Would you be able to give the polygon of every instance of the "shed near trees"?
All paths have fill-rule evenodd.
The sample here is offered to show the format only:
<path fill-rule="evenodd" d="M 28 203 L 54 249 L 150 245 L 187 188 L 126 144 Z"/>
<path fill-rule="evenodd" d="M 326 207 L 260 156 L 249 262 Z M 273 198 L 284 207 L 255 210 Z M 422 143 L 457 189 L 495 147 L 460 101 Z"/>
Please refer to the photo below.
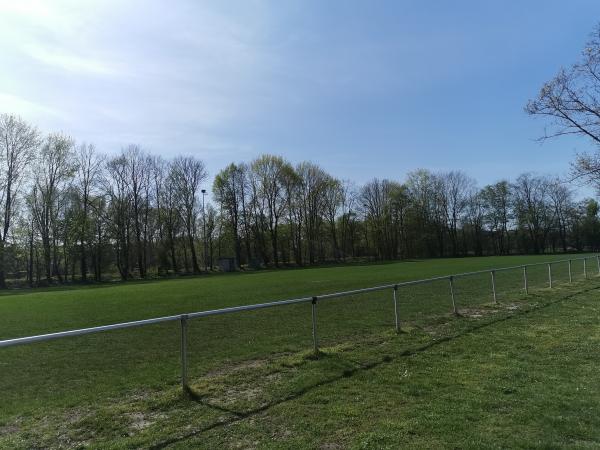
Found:
<path fill-rule="evenodd" d="M 218 259 L 217 263 L 221 271 L 226 272 L 232 272 L 236 270 L 237 268 L 236 259 L 233 257 L 222 257 Z"/>

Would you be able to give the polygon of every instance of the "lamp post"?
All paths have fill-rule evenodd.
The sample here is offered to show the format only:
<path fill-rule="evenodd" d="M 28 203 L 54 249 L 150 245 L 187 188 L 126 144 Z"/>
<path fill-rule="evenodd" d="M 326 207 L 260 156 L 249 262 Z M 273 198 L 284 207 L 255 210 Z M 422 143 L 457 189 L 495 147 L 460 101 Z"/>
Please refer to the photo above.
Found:
<path fill-rule="evenodd" d="M 208 262 L 207 258 L 208 258 L 207 244 L 206 227 L 205 204 L 206 189 L 202 189 L 201 191 L 202 195 L 202 208 L 203 224 L 203 228 L 204 250 L 204 256 L 205 270 L 208 271 Z"/>

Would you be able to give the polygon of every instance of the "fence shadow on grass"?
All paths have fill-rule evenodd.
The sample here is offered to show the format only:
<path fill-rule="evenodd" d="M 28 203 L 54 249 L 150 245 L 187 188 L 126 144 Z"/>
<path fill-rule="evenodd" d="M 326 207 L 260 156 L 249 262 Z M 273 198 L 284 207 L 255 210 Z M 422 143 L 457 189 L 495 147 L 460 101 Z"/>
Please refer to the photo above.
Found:
<path fill-rule="evenodd" d="M 571 292 L 556 299 L 539 304 L 535 304 L 526 309 L 509 310 L 505 309 L 505 314 L 498 317 L 487 316 L 483 319 L 470 319 L 472 325 L 464 328 L 453 334 L 432 339 L 427 343 L 402 350 L 392 355 L 386 354 L 375 360 L 367 363 L 350 359 L 342 353 L 330 354 L 326 352 L 319 354 L 319 358 L 337 358 L 340 366 L 339 372 L 332 376 L 322 378 L 302 388 L 296 390 L 278 399 L 266 403 L 258 407 L 245 410 L 238 410 L 215 404 L 209 401 L 202 395 L 190 388 L 187 392 L 188 400 L 231 416 L 178 436 L 173 436 L 150 447 L 156 449 L 188 440 L 200 436 L 204 433 L 219 428 L 228 426 L 265 412 L 274 407 L 299 398 L 318 388 L 336 383 L 341 380 L 381 367 L 382 365 L 400 361 L 404 358 L 416 355 L 427 351 L 432 348 L 501 323 L 530 314 L 561 303 L 572 298 L 585 293 L 600 289 L 600 285 Z M 545 293 L 532 293 L 527 297 L 539 300 L 545 297 Z M 462 315 L 458 315 L 455 320 L 470 320 Z"/>

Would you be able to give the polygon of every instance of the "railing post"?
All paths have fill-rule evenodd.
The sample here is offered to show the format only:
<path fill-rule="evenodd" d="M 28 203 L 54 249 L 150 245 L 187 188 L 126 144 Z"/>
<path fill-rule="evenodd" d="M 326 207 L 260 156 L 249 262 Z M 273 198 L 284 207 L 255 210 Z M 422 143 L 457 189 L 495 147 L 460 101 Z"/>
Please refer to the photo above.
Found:
<path fill-rule="evenodd" d="M 495 303 L 498 303 L 497 299 L 496 290 L 496 284 L 495 271 L 493 270 L 491 271 L 490 272 L 491 276 L 492 290 L 493 295 L 493 299 Z"/>
<path fill-rule="evenodd" d="M 527 266 L 523 266 L 523 270 L 524 286 L 524 290 L 526 295 L 528 295 L 528 283 L 527 270 Z"/>
<path fill-rule="evenodd" d="M 453 312 L 456 316 L 458 316 L 458 312 L 455 301 L 454 288 L 454 277 L 452 276 L 449 277 L 450 290 L 451 298 L 452 302 Z"/>
<path fill-rule="evenodd" d="M 397 300 L 397 295 L 398 285 L 395 285 L 393 289 L 394 312 L 395 316 L 395 327 L 396 333 L 400 333 L 400 327 L 399 316 Z"/>
<path fill-rule="evenodd" d="M 318 298 L 315 295 L 312 299 L 312 303 L 311 307 L 312 313 L 312 328 L 313 346 L 314 352 L 316 356 L 319 352 L 318 348 L 317 331 L 317 324 L 316 307 Z"/>
<path fill-rule="evenodd" d="M 569 258 L 568 265 L 569 283 L 572 283 L 572 260 L 570 259 Z"/>
<path fill-rule="evenodd" d="M 551 265 L 552 264 L 548 263 L 548 272 L 549 288 L 552 289 L 552 272 Z"/>
<path fill-rule="evenodd" d="M 188 316 L 184 314 L 185 315 L 181 315 L 180 321 L 181 327 L 181 379 L 182 389 L 185 394 L 188 391 L 187 374 L 188 365 L 187 356 L 187 324 Z"/>
<path fill-rule="evenodd" d="M 586 280 L 587 278 L 587 260 L 584 256 L 583 261 L 584 277 Z"/>

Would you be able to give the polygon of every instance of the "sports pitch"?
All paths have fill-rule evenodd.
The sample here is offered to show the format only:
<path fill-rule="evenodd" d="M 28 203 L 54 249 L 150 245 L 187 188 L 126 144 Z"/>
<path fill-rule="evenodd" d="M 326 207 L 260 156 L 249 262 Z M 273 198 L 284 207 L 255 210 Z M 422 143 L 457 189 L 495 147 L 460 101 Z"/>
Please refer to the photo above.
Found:
<path fill-rule="evenodd" d="M 529 270 L 531 294 L 524 296 L 521 271 L 497 272 L 498 305 L 493 302 L 488 274 L 456 281 L 456 299 L 460 317 L 453 316 L 447 281 L 398 290 L 402 333 L 395 335 L 391 291 L 326 301 L 318 305 L 319 358 L 312 354 L 310 304 L 305 304 L 189 321 L 190 397 L 183 397 L 179 385 L 179 325 L 170 323 L 0 349 L 0 447 L 91 446 L 133 447 L 168 446 L 180 447 L 367 448 L 388 447 L 598 445 L 600 422 L 594 408 L 600 398 L 596 380 L 600 282 L 595 260 L 589 260 L 587 281 L 583 280 L 581 262 L 573 262 L 574 283 L 569 284 L 565 264 L 553 266 L 554 289 L 548 289 L 546 266 Z M 0 296 L 0 339 L 218 308 L 333 292 L 430 277 L 566 258 L 565 256 L 538 256 L 448 259 L 259 272 L 151 282 L 13 292 Z"/>

